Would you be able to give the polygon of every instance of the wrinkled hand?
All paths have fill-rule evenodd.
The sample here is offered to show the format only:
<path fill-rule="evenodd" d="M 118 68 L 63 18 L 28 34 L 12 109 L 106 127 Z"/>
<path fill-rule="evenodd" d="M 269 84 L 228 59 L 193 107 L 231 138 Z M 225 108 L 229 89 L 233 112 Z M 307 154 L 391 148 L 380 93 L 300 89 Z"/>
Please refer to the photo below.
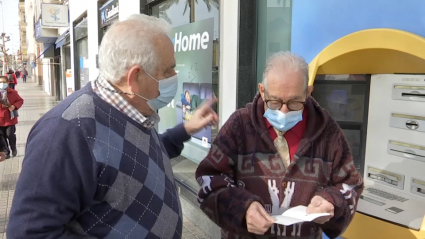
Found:
<path fill-rule="evenodd" d="M 16 108 L 14 105 L 12 105 L 8 108 L 10 112 L 14 111 Z"/>
<path fill-rule="evenodd" d="M 253 233 L 258 235 L 262 235 L 273 225 L 275 220 L 266 212 L 262 205 L 258 202 L 253 202 L 249 207 L 246 214 L 246 219 L 248 232 Z"/>
<path fill-rule="evenodd" d="M 0 162 L 4 161 L 6 158 L 6 153 L 4 152 L 0 152 Z"/>
<path fill-rule="evenodd" d="M 197 109 L 195 111 L 189 122 L 185 123 L 184 128 L 185 126 L 186 132 L 190 135 L 192 135 L 198 132 L 203 128 L 209 125 L 213 125 L 216 126 L 218 122 L 218 117 L 217 115 L 211 107 L 212 105 L 216 103 L 215 99 L 207 102 Z"/>
<path fill-rule="evenodd" d="M 311 201 L 307 208 L 307 214 L 316 213 L 330 213 L 330 216 L 326 216 L 320 217 L 314 220 L 314 222 L 319 224 L 323 224 L 329 221 L 334 215 L 334 205 L 329 202 L 323 198 L 319 196 L 314 196 Z"/>

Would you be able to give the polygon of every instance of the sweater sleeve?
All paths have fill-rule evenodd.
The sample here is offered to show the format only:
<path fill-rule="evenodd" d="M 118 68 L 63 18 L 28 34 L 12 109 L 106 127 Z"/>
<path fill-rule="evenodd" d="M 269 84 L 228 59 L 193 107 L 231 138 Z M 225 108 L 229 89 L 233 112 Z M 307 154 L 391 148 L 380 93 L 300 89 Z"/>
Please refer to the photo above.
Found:
<path fill-rule="evenodd" d="M 334 217 L 329 221 L 321 226 L 326 235 L 331 238 L 335 238 L 342 234 L 348 226 L 353 218 L 357 207 L 357 203 L 363 190 L 363 180 L 360 174 L 355 167 L 350 149 L 346 140 L 340 128 L 338 134 L 333 152 L 333 168 L 331 178 L 331 186 L 316 192 L 317 195 L 322 197 L 334 205 Z"/>
<path fill-rule="evenodd" d="M 96 189 L 96 183 L 95 164 L 88 144 L 80 129 L 71 123 L 61 119 L 47 119 L 34 127 L 30 133 L 20 176 L 18 180 L 7 229 L 8 238 L 56 239 L 71 238 L 77 238 L 64 228 L 66 224 L 76 218 L 79 213 L 91 203 Z"/>
<path fill-rule="evenodd" d="M 169 129 L 164 133 L 160 135 L 160 138 L 170 158 L 174 158 L 179 156 L 184 148 L 184 144 L 183 143 L 189 140 L 191 136 L 187 133 L 185 129 L 183 124 L 180 124 L 175 127 L 170 129 Z"/>
<path fill-rule="evenodd" d="M 213 143 L 208 155 L 199 165 L 196 172 L 196 177 L 201 188 L 198 195 L 198 199 L 201 208 L 208 217 L 220 227 L 228 231 L 240 234 L 248 234 L 245 217 L 248 208 L 254 200 L 263 203 L 260 198 L 245 190 L 237 187 L 234 168 L 236 168 L 238 143 L 237 143 L 239 135 L 244 132 L 239 122 L 241 116 L 236 112 L 230 118 L 221 129 Z"/>

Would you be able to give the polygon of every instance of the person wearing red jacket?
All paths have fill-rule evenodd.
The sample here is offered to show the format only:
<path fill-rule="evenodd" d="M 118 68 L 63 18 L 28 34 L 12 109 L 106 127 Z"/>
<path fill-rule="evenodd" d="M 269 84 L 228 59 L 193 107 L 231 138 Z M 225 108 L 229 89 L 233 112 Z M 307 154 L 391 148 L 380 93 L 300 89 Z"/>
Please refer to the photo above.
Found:
<path fill-rule="evenodd" d="M 17 91 L 8 87 L 9 82 L 6 76 L 0 76 L 0 139 L 0 147 L 4 143 L 6 146 L 4 151 L 7 153 L 6 158 L 10 158 L 10 152 L 6 139 L 7 138 L 9 142 L 10 148 L 12 152 L 12 156 L 15 157 L 17 154 L 16 141 L 16 137 L 15 133 L 16 129 L 15 125 L 18 123 L 17 110 L 22 106 L 24 101 L 19 95 Z"/>
<path fill-rule="evenodd" d="M 10 74 L 13 78 L 13 82 L 9 82 L 8 80 L 8 83 L 10 88 L 15 89 L 15 87 L 17 84 L 18 83 L 17 78 L 15 74 L 12 69 L 9 69 L 8 73 L 4 76 L 8 77 Z"/>

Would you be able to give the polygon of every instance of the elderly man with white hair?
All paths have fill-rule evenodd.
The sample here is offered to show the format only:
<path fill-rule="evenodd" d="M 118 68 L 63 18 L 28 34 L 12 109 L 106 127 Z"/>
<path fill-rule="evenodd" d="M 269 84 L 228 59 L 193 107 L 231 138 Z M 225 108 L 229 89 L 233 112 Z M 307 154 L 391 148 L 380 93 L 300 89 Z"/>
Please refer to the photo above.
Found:
<path fill-rule="evenodd" d="M 271 56 L 267 61 L 262 83 L 258 84 L 259 92 L 252 103 L 234 113 L 221 129 L 214 142 L 208 155 L 201 163 L 196 172 L 197 179 L 202 188 L 199 192 L 199 201 L 204 212 L 222 228 L 222 238 L 228 239 L 245 238 L 321 238 L 323 230 L 329 237 L 334 238 L 341 234 L 352 220 L 356 205 L 363 188 L 362 178 L 354 166 L 349 147 L 339 126 L 318 104 L 310 95 L 314 87 L 308 87 L 308 66 L 304 59 L 289 52 L 280 52 Z M 273 215 L 280 215 L 288 209 L 300 205 L 306 206 L 306 213 L 329 213 L 329 215 L 317 218 L 314 222 L 299 222 L 288 226 L 276 224 Z"/>
<path fill-rule="evenodd" d="M 154 127 L 159 120 L 156 111 L 165 106 L 174 98 L 177 88 L 177 79 L 173 46 L 168 36 L 169 25 L 162 20 L 144 15 L 134 15 L 127 20 L 114 24 L 104 36 L 99 52 L 100 76 L 66 99 L 40 119 L 30 132 L 21 173 L 16 189 L 7 230 L 8 238 L 56 239 L 61 238 L 182 238 L 182 213 L 171 167 L 170 159 L 180 155 L 184 141 L 190 140 L 190 135 L 195 133 L 207 125 L 216 123 L 218 119 L 208 103 L 197 110 L 191 121 L 171 129 L 159 136 Z"/>

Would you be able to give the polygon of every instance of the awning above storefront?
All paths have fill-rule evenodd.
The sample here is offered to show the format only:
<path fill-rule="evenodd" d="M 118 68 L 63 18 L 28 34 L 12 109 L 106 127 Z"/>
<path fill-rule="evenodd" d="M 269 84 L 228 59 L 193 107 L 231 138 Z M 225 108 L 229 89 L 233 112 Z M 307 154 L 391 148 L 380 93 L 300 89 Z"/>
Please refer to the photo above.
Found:
<path fill-rule="evenodd" d="M 383 74 L 406 73 L 425 73 L 425 38 L 405 31 L 390 29 L 369 29 L 350 34 L 332 43 L 323 50 L 313 59 L 309 65 L 309 85 L 313 85 L 316 74 Z"/>
<path fill-rule="evenodd" d="M 66 30 L 63 34 L 59 36 L 55 43 L 56 47 L 56 49 L 60 48 L 62 46 L 66 43 L 67 36 L 69 35 L 69 30 L 70 29 Z"/>
<path fill-rule="evenodd" d="M 48 45 L 47 47 L 45 47 L 43 51 L 36 59 L 37 60 L 38 59 L 43 55 L 50 49 L 53 48 L 51 47 L 55 45 L 53 44 Z M 46 46 L 46 44 L 44 45 Z"/>

